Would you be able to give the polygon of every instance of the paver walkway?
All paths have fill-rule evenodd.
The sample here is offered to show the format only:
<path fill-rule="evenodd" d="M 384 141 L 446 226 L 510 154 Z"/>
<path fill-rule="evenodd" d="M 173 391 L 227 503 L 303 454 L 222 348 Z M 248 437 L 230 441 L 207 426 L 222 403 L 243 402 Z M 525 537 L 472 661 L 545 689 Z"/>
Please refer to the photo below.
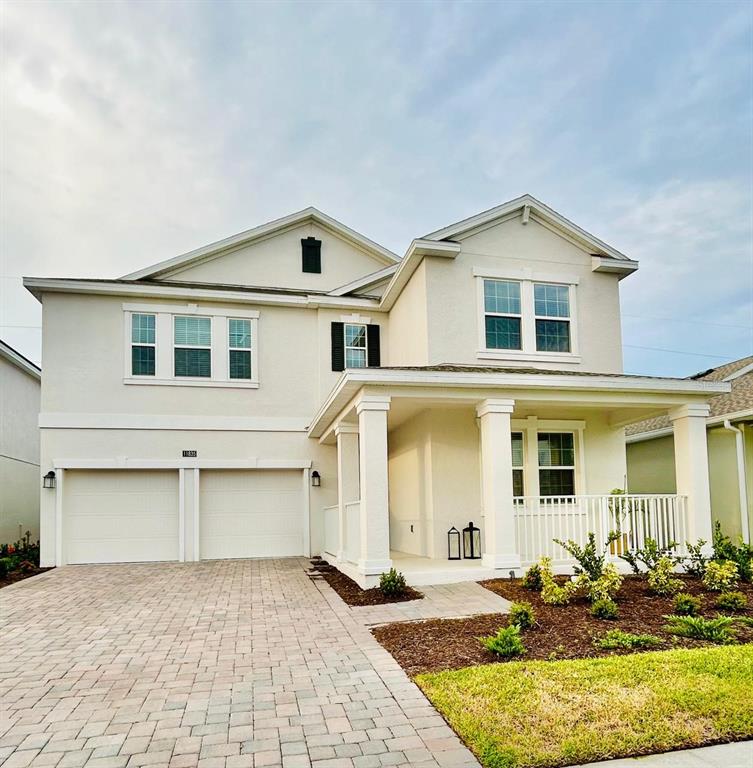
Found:
<path fill-rule="evenodd" d="M 7 768 L 26 766 L 112 768 L 151 765 L 179 768 L 264 768 L 374 768 L 391 765 L 431 768 L 479 765 L 388 653 L 375 642 L 366 625 L 372 617 L 347 608 L 325 584 L 312 582 L 304 572 L 306 561 L 292 559 L 162 564 L 68 566 L 0 590 L 0 762 Z M 449 604 L 438 592 L 435 607 Z"/>

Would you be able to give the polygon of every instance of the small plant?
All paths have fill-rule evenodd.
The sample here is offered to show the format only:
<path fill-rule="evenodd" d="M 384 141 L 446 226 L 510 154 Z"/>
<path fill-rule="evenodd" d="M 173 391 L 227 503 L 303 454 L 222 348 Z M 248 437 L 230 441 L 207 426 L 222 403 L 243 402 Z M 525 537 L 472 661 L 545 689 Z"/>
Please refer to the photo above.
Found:
<path fill-rule="evenodd" d="M 749 628 L 753 628 L 753 617 L 749 616 L 739 616 L 734 618 L 734 620 L 744 626 Z"/>
<path fill-rule="evenodd" d="M 716 601 L 716 605 L 719 609 L 734 613 L 745 609 L 747 605 L 747 598 L 742 592 L 736 591 L 725 591 L 720 594 Z"/>
<path fill-rule="evenodd" d="M 723 534 L 720 522 L 715 520 L 712 541 L 715 562 L 732 561 L 737 565 L 739 578 L 745 582 L 750 582 L 753 578 L 753 545 L 745 544 L 741 536 L 737 545 L 733 544 L 730 538 Z"/>
<path fill-rule="evenodd" d="M 683 586 L 682 581 L 672 576 L 674 572 L 675 564 L 674 559 L 663 555 L 654 565 L 649 571 L 647 579 L 651 591 L 660 596 L 669 596 L 679 591 Z"/>
<path fill-rule="evenodd" d="M 710 641 L 719 644 L 725 644 L 734 642 L 734 636 L 731 631 L 732 618 L 725 616 L 719 616 L 710 620 L 700 616 L 683 616 L 671 615 L 666 617 L 668 623 L 665 630 L 679 636 Z"/>
<path fill-rule="evenodd" d="M 568 604 L 578 591 L 579 585 L 577 582 L 570 580 L 561 585 L 555 580 L 551 568 L 551 560 L 543 557 L 540 563 L 540 568 L 542 583 L 541 597 L 544 603 L 551 605 L 563 606 Z"/>
<path fill-rule="evenodd" d="M 601 638 L 594 639 L 594 645 L 603 650 L 614 650 L 625 649 L 629 650 L 655 647 L 662 644 L 661 638 L 648 634 L 636 634 L 630 633 L 617 629 L 607 631 Z"/>
<path fill-rule="evenodd" d="M 571 539 L 564 541 L 554 538 L 554 542 L 560 545 L 579 563 L 574 569 L 576 574 L 585 573 L 589 580 L 596 581 L 602 576 L 605 561 L 605 557 L 610 545 L 615 541 L 620 538 L 621 534 L 613 530 L 608 536 L 607 541 L 600 554 L 597 548 L 595 534 L 589 531 L 586 546 L 581 546 Z"/>
<path fill-rule="evenodd" d="M 618 618 L 619 610 L 617 605 L 612 599 L 600 599 L 593 602 L 590 611 L 591 615 L 598 619 L 612 620 Z"/>
<path fill-rule="evenodd" d="M 10 569 L 11 559 L 3 556 L 0 560 L 0 578 L 6 578 Z"/>
<path fill-rule="evenodd" d="M 510 625 L 499 629 L 496 635 L 487 637 L 479 638 L 479 640 L 486 649 L 499 656 L 506 658 L 522 655 L 526 650 L 521 638 L 521 630 L 519 626 L 515 624 Z"/>
<path fill-rule="evenodd" d="M 510 608 L 509 616 L 510 624 L 516 625 L 521 629 L 528 629 L 535 625 L 535 615 L 533 607 L 529 602 L 513 602 Z"/>
<path fill-rule="evenodd" d="M 704 554 L 704 547 L 708 542 L 703 539 L 698 539 L 697 544 L 692 544 L 686 541 L 686 547 L 688 554 L 682 561 L 683 568 L 687 574 L 699 578 L 703 578 L 708 562 L 711 559 Z"/>
<path fill-rule="evenodd" d="M 703 582 L 708 590 L 724 592 L 733 590 L 737 586 L 738 580 L 738 568 L 736 563 L 731 560 L 726 560 L 722 561 L 713 561 L 708 563 L 703 579 Z"/>
<path fill-rule="evenodd" d="M 699 614 L 701 607 L 701 600 L 698 598 L 688 593 L 681 593 L 676 595 L 673 602 L 673 610 L 676 615 L 689 616 L 694 616 Z"/>
<path fill-rule="evenodd" d="M 542 588 L 541 568 L 537 563 L 528 568 L 522 580 L 522 587 L 535 591 L 540 591 Z"/>
<path fill-rule="evenodd" d="M 389 572 L 381 574 L 380 578 L 379 589 L 385 597 L 398 597 L 403 595 L 406 590 L 406 583 L 405 578 L 402 573 L 397 572 L 395 568 L 391 568 Z"/>
<path fill-rule="evenodd" d="M 666 558 L 673 559 L 672 552 L 677 545 L 677 542 L 671 540 L 665 547 L 660 547 L 656 540 L 650 537 L 646 537 L 643 548 L 638 548 L 619 555 L 619 557 L 628 563 L 635 574 L 638 575 L 642 574 L 641 563 L 645 568 L 649 572 L 654 569 L 662 558 Z"/>
<path fill-rule="evenodd" d="M 616 567 L 613 563 L 608 563 L 603 567 L 601 576 L 595 580 L 587 580 L 583 585 L 589 600 L 592 602 L 603 601 L 611 601 L 615 597 L 619 590 L 623 580 Z"/>

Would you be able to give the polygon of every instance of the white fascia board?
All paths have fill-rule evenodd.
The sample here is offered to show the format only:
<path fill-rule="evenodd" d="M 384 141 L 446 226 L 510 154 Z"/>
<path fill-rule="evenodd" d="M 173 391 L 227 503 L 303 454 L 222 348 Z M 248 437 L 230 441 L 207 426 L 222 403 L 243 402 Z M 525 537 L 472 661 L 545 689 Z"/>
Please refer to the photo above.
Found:
<path fill-rule="evenodd" d="M 371 385 L 402 386 L 413 387 L 420 386 L 442 388 L 488 389 L 493 388 L 595 392 L 600 391 L 615 392 L 681 395 L 701 397 L 705 400 L 714 395 L 730 392 L 729 385 L 724 383 L 691 381 L 683 379 L 658 379 L 616 376 L 584 376 L 540 373 L 536 374 L 508 373 L 503 370 L 492 373 L 470 371 L 464 372 L 369 369 L 355 369 L 344 372 L 312 421 L 309 431 L 310 437 L 320 437 L 327 424 L 323 421 L 334 407 L 338 412 L 361 386 Z"/>
<path fill-rule="evenodd" d="M 314 221 L 328 228 L 345 239 L 357 245 L 385 263 L 390 264 L 400 262 L 398 256 L 382 246 L 313 207 L 308 208 L 193 250 L 126 275 L 121 278 L 130 280 L 141 279 L 158 275 L 222 253 L 288 228 L 310 221 Z"/>
<path fill-rule="evenodd" d="M 753 362 L 724 377 L 723 381 L 730 382 L 744 375 L 753 371 Z"/>
<path fill-rule="evenodd" d="M 266 293 L 255 293 L 251 291 L 215 290 L 202 287 L 190 288 L 154 284 L 107 282 L 70 279 L 40 278 L 24 278 L 24 286 L 40 301 L 42 292 L 48 292 L 124 296 L 133 296 L 170 299 L 209 300 L 221 303 L 238 303 L 260 305 L 270 305 L 315 308 L 319 306 L 348 309 L 359 308 L 377 309 L 379 304 L 378 299 L 342 297 L 333 297 L 325 295 L 297 295 Z"/>
<path fill-rule="evenodd" d="M 357 290 L 365 288 L 380 282 L 392 276 L 398 268 L 399 265 L 395 264 L 378 271 L 352 281 L 329 292 L 328 296 L 342 296 Z"/>
<path fill-rule="evenodd" d="M 753 409 L 733 413 L 707 417 L 706 421 L 707 427 L 713 427 L 721 425 L 726 421 L 735 422 L 746 421 L 753 418 Z M 647 441 L 674 434 L 672 426 L 638 433 L 626 436 L 626 443 L 633 443 Z"/>
<path fill-rule="evenodd" d="M 418 239 L 412 242 L 381 298 L 380 308 L 387 311 L 391 308 L 405 286 L 425 256 L 434 256 L 454 259 L 461 252 L 461 244 L 453 242 L 440 242 Z"/>
<path fill-rule="evenodd" d="M 519 197 L 488 210 L 435 231 L 424 236 L 424 240 L 443 240 L 455 238 L 469 231 L 503 217 L 517 210 L 523 211 L 527 208 L 529 213 L 533 212 L 570 235 L 588 247 L 601 252 L 605 255 L 617 260 L 632 261 L 624 254 L 580 227 L 529 194 Z"/>
<path fill-rule="evenodd" d="M 592 272 L 616 273 L 620 275 L 620 279 L 636 271 L 639 267 L 639 263 L 635 260 L 621 259 L 615 259 L 610 257 L 598 256 L 595 255 L 591 257 L 592 265 Z"/>
<path fill-rule="evenodd" d="M 1 341 L 0 342 L 0 356 L 26 373 L 37 380 L 41 380 L 41 369 L 33 363 L 24 357 L 13 348 Z"/>

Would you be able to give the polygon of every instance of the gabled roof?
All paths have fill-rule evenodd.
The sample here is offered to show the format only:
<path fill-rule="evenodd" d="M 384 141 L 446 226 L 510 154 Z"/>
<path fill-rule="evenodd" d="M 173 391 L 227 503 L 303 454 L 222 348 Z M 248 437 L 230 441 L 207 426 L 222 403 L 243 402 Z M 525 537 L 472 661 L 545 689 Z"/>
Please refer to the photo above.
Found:
<path fill-rule="evenodd" d="M 395 264 L 384 268 L 378 271 L 356 279 L 329 292 L 329 296 L 344 296 L 356 291 L 362 290 L 384 281 L 390 279 L 397 269 L 399 265 Z"/>
<path fill-rule="evenodd" d="M 198 262 L 207 260 L 292 227 L 311 222 L 316 223 L 363 250 L 385 265 L 392 265 L 400 262 L 400 257 L 382 246 L 313 207 L 309 207 L 305 209 L 202 247 L 123 276 L 122 280 L 134 280 L 157 277 L 191 265 Z"/>
<path fill-rule="evenodd" d="M 624 268 L 634 265 L 630 271 L 637 269 L 637 262 L 583 229 L 529 194 L 525 194 L 500 205 L 425 235 L 421 240 L 454 240 L 474 229 L 485 226 L 519 211 L 522 213 L 523 223 L 527 223 L 530 217 L 548 225 L 566 235 L 587 250 L 594 256 L 624 262 L 620 266 Z"/>
<path fill-rule="evenodd" d="M 41 380 L 41 368 L 12 347 L 0 339 L 0 357 L 4 358 L 17 367 L 37 380 Z"/>
<path fill-rule="evenodd" d="M 704 371 L 689 377 L 688 380 L 712 382 L 728 382 L 732 388 L 730 392 L 718 395 L 709 401 L 710 411 L 708 422 L 721 423 L 725 418 L 740 419 L 753 419 L 753 355 Z M 666 415 L 629 425 L 626 429 L 626 435 L 635 439 L 646 439 L 662 436 L 671 430 L 671 422 Z"/>

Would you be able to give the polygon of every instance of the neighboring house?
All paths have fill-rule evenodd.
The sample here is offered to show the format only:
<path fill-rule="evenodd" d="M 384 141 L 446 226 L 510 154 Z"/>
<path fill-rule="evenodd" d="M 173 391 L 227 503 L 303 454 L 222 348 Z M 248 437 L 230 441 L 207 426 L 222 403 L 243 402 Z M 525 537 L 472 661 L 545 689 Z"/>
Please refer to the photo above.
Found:
<path fill-rule="evenodd" d="M 38 421 L 40 406 L 40 385 L 41 373 L 40 368 L 0 339 L 0 544 L 17 542 L 28 530 L 35 541 L 39 535 L 39 509 L 41 478 L 39 468 L 40 444 Z"/>
<path fill-rule="evenodd" d="M 666 528 L 707 538 L 710 528 L 705 422 L 708 398 L 730 390 L 726 383 L 623 375 L 618 285 L 638 264 L 528 195 L 412 241 L 403 259 L 313 207 L 115 280 L 25 278 L 25 285 L 43 304 L 42 472 L 55 471 L 58 487 L 42 491 L 42 560 L 46 564 L 309 555 L 321 552 L 364 586 L 394 564 L 414 583 L 476 578 L 517 568 L 546 552 L 562 558 L 551 537 L 599 533 L 618 521 L 636 542 L 640 514 L 627 498 L 617 503 L 607 495 L 626 481 L 625 424 L 666 413 L 674 420 L 678 492 L 644 501 Z M 483 559 L 448 563 L 448 529 L 465 527 L 470 520 L 481 528 Z"/>
<path fill-rule="evenodd" d="M 748 543 L 753 529 L 753 355 L 692 376 L 693 381 L 728 382 L 732 388 L 729 393 L 718 395 L 710 400 L 710 413 L 707 419 L 707 433 L 712 517 L 721 522 L 724 532 L 733 537 L 740 535 Z M 630 425 L 627 429 L 628 488 L 633 493 L 675 493 L 674 442 L 671 423 L 666 417 L 659 417 Z"/>

